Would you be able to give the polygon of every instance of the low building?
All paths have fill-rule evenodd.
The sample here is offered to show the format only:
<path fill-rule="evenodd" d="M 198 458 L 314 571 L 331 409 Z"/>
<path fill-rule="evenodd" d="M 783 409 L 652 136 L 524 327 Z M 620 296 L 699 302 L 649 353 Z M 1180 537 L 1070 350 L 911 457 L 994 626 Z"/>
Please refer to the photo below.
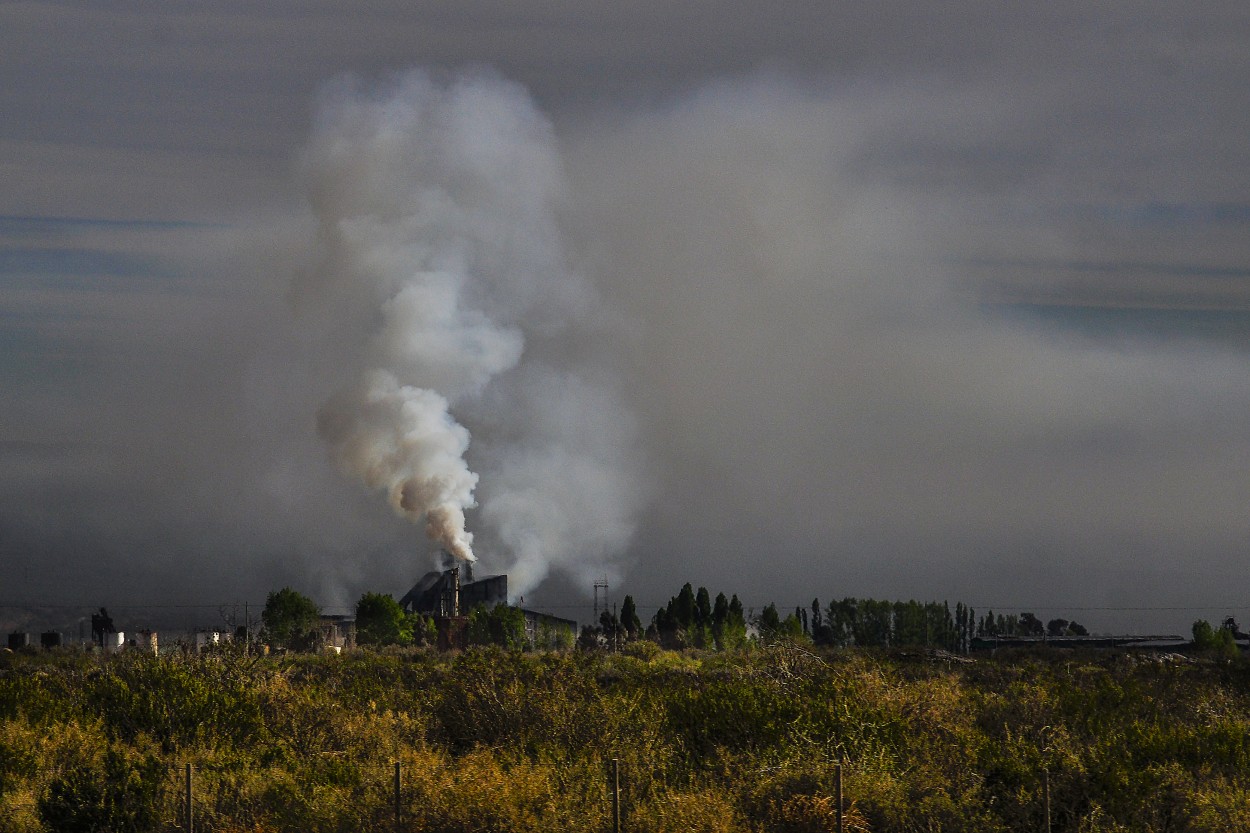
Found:
<path fill-rule="evenodd" d="M 354 614 L 332 615 L 320 615 L 319 628 L 322 647 L 332 649 L 337 652 L 354 649 L 356 645 L 356 626 Z"/>
<path fill-rule="evenodd" d="M 561 647 L 571 647 L 576 640 L 579 626 L 576 621 L 528 609 L 522 608 L 525 619 L 525 627 L 527 640 L 532 647 L 548 648 Z"/>
<path fill-rule="evenodd" d="M 159 654 L 159 641 L 157 632 L 149 630 L 142 630 L 135 633 L 128 642 L 130 646 L 142 652 L 155 654 Z"/>

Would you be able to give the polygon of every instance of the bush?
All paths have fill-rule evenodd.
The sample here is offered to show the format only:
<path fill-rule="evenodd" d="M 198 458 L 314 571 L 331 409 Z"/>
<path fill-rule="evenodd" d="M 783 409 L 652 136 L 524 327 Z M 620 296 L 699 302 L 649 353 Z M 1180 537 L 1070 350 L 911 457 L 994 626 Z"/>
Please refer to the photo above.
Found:
<path fill-rule="evenodd" d="M 74 766 L 52 780 L 46 794 L 38 799 L 38 814 L 43 823 L 58 833 L 138 833 L 155 829 L 160 819 L 160 808 L 167 772 L 166 768 L 155 756 L 145 755 L 133 761 L 116 748 L 106 750 L 101 767 L 86 763 Z"/>

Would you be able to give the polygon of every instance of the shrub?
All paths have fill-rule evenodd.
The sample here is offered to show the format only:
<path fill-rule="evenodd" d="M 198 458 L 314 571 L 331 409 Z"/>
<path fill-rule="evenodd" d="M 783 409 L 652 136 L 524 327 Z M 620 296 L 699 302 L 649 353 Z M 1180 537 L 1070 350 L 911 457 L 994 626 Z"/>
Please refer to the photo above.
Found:
<path fill-rule="evenodd" d="M 147 755 L 132 760 L 116 748 L 108 748 L 99 767 L 85 763 L 74 766 L 52 780 L 47 791 L 38 801 L 38 814 L 43 823 L 58 833 L 138 833 L 154 829 L 159 821 L 161 801 L 167 770 L 155 756 Z"/>
<path fill-rule="evenodd" d="M 737 833 L 748 827 L 731 801 L 723 792 L 711 789 L 695 792 L 668 792 L 638 809 L 629 819 L 628 829 L 644 833 Z"/>

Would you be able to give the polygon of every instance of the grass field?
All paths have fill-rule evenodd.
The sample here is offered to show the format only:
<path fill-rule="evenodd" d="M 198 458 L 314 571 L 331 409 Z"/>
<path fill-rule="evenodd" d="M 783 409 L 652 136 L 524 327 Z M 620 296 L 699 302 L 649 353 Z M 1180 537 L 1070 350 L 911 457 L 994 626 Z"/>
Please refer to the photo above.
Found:
<path fill-rule="evenodd" d="M 185 764 L 192 763 L 195 828 L 206 831 L 366 831 L 394 829 L 393 763 L 401 763 L 401 829 L 408 831 L 610 831 L 608 770 L 612 757 L 619 761 L 624 831 L 830 831 L 835 824 L 834 772 L 841 758 L 847 831 L 1029 831 L 1045 829 L 1044 778 L 1048 778 L 1053 831 L 1250 831 L 1250 669 L 1242 662 L 1159 661 L 1125 654 L 1018 653 L 962 664 L 919 653 L 909 656 L 776 645 L 730 654 L 663 651 L 644 641 L 619 654 L 474 651 L 447 655 L 426 651 L 288 657 L 103 655 L 78 652 L 0 654 L 0 831 L 181 830 Z"/>

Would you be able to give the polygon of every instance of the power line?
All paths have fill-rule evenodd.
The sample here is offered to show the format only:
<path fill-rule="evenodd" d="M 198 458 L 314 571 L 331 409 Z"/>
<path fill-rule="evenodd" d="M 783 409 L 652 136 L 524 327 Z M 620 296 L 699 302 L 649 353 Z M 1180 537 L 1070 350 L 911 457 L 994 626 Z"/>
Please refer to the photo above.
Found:
<path fill-rule="evenodd" d="M 253 605 L 257 602 L 235 601 L 221 603 L 204 604 L 107 604 L 103 606 L 115 610 L 190 609 L 218 609 L 247 604 Z M 0 602 L 0 609 L 76 610 L 86 609 L 97 610 L 101 605 L 97 602 L 78 604 L 19 603 L 11 602 Z"/>
<path fill-rule="evenodd" d="M 1160 612 L 1205 611 L 1237 609 L 1247 606 L 1245 601 L 1221 604 L 1189 605 L 1092 606 L 1057 603 L 965 603 L 968 607 L 1007 610 L 1057 610 L 1087 612 Z M 105 604 L 104 606 L 117 611 L 136 610 L 216 610 L 246 604 L 264 607 L 262 602 L 241 600 L 215 603 L 157 603 Z M 72 604 L 32 602 L 0 601 L 0 609 L 83 610 L 94 610 L 102 606 L 97 602 Z M 593 602 L 577 604 L 549 604 L 535 603 L 533 607 L 554 610 L 594 609 Z M 743 607 L 760 608 L 777 602 L 741 601 Z M 636 609 L 650 611 L 662 609 L 667 605 L 637 604 Z M 354 607 L 332 606 L 323 610 L 352 610 Z M 795 607 L 810 608 L 810 603 L 796 602 Z M 778 604 L 782 609 L 791 606 Z M 870 599 L 864 598 L 856 601 L 865 601 Z"/>

